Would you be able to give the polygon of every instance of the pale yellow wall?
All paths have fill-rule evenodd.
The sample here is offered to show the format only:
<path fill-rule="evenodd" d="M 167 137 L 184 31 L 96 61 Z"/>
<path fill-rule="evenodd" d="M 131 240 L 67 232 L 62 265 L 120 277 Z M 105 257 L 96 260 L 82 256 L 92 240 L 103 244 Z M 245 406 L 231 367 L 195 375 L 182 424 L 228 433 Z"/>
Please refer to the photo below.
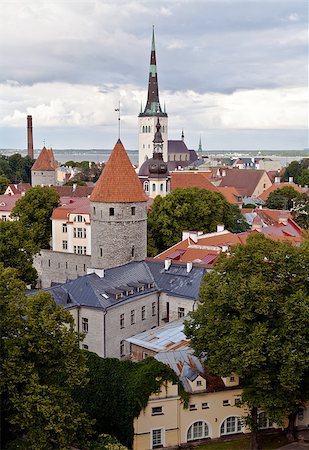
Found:
<path fill-rule="evenodd" d="M 264 173 L 261 178 L 254 191 L 252 195 L 253 198 L 255 198 L 259 197 L 262 193 L 263 192 L 269 188 L 272 184 L 267 174 L 265 173 Z"/>
<path fill-rule="evenodd" d="M 241 408 L 235 406 L 235 400 L 241 396 L 241 388 L 231 389 L 222 392 L 206 393 L 205 392 L 195 393 L 190 396 L 189 405 L 188 409 L 184 409 L 182 401 L 177 395 L 177 386 L 169 383 L 167 395 L 164 386 L 161 390 L 161 393 L 152 395 L 146 408 L 134 422 L 134 429 L 135 433 L 134 442 L 134 450 L 144 450 L 151 449 L 151 430 L 160 428 L 164 429 L 165 439 L 165 447 L 170 446 L 176 446 L 187 442 L 187 433 L 189 428 L 194 422 L 201 421 L 205 421 L 209 427 L 211 439 L 220 437 L 220 428 L 223 421 L 230 416 L 242 416 L 246 412 Z M 156 416 L 151 415 L 153 406 L 162 406 L 164 415 Z M 229 400 L 229 406 L 223 406 L 223 400 Z M 202 403 L 208 403 L 208 409 L 202 409 Z M 195 409 L 190 411 L 190 405 L 195 405 Z M 248 431 L 243 428 L 244 433 Z"/>

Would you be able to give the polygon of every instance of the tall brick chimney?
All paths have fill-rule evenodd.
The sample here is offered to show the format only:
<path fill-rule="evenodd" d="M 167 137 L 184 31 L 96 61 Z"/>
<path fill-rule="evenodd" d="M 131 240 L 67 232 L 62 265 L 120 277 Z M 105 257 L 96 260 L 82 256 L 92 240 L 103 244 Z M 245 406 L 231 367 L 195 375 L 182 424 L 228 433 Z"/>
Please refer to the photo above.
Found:
<path fill-rule="evenodd" d="M 34 159 L 33 142 L 33 134 L 32 121 L 32 117 L 33 116 L 29 115 L 27 117 L 27 147 L 28 153 L 29 158 Z"/>

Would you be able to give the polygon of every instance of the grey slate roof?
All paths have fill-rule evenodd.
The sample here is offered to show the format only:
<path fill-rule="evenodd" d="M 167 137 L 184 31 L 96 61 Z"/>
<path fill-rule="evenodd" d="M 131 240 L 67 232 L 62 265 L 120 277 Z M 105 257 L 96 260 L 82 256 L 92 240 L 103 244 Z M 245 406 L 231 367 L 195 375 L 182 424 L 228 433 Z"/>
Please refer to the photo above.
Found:
<path fill-rule="evenodd" d="M 147 266 L 144 262 L 131 262 L 125 265 L 105 270 L 104 278 L 101 278 L 95 273 L 83 276 L 69 282 L 46 289 L 53 297 L 57 303 L 67 307 L 75 305 L 87 306 L 102 309 L 106 309 L 126 300 L 136 298 L 157 290 L 154 280 Z M 122 298 L 116 298 L 116 294 L 122 294 Z M 144 291 L 138 290 L 144 285 Z M 127 293 L 133 290 L 133 295 Z"/>
<path fill-rule="evenodd" d="M 196 300 L 198 297 L 200 285 L 203 278 L 206 272 L 206 268 L 196 267 L 192 267 L 191 271 L 187 273 L 187 267 L 184 265 L 172 264 L 168 270 L 165 270 L 163 261 L 153 260 L 147 260 L 146 262 L 155 281 L 159 289 L 171 295 L 189 298 Z"/>
<path fill-rule="evenodd" d="M 60 285 L 56 285 L 46 289 L 53 297 L 57 304 L 67 307 L 79 305 L 103 309 L 109 308 L 121 302 L 143 296 L 143 295 L 162 290 L 170 294 L 182 297 L 196 299 L 198 294 L 199 288 L 205 269 L 197 268 L 193 267 L 190 273 L 186 273 L 186 267 L 172 265 L 168 271 L 164 271 L 164 262 L 152 262 L 148 261 L 136 262 L 133 261 L 127 264 L 106 270 L 102 279 L 95 273 L 86 275 Z"/>

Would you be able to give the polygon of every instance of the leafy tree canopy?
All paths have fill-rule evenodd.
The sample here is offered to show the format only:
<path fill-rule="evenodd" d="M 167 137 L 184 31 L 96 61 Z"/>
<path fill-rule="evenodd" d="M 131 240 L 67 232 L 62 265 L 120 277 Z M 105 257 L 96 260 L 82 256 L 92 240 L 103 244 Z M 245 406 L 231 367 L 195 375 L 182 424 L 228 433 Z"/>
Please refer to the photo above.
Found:
<path fill-rule="evenodd" d="M 133 440 L 133 420 L 148 403 L 149 396 L 159 388 L 161 384 L 167 381 L 180 382 L 172 369 L 152 358 L 148 358 L 136 364 L 130 361 L 123 361 L 113 358 L 101 358 L 92 352 L 87 352 L 87 362 L 90 380 L 87 386 L 76 390 L 75 397 L 81 404 L 82 408 L 91 418 L 96 419 L 95 427 L 97 434 L 107 433 L 114 436 L 123 444 L 131 448 Z M 180 393 L 186 402 L 188 398 L 180 384 Z"/>
<path fill-rule="evenodd" d="M 30 183 L 31 179 L 31 168 L 35 161 L 27 156 L 23 157 L 19 154 L 14 154 L 10 156 L 0 155 L 0 174 L 8 178 L 9 182 L 13 183 L 17 183 L 21 182 Z"/>
<path fill-rule="evenodd" d="M 240 217 L 240 213 L 219 193 L 197 188 L 187 188 L 175 190 L 163 198 L 159 196 L 155 198 L 148 216 L 148 231 L 154 243 L 152 251 L 161 252 L 181 240 L 183 230 L 190 230 L 208 232 L 212 232 L 216 230 L 216 225 L 222 223 L 230 230 L 244 231 L 245 221 Z"/>
<path fill-rule="evenodd" d="M 7 187 L 10 183 L 10 181 L 6 176 L 2 175 L 0 175 L 0 195 L 4 193 Z"/>
<path fill-rule="evenodd" d="M 53 189 L 49 187 L 43 187 L 37 186 L 28 190 L 23 197 L 18 200 L 12 212 L 12 217 L 18 217 L 21 224 L 28 230 L 31 235 L 33 242 L 37 247 L 39 249 L 49 248 L 51 233 L 51 222 L 50 218 L 55 207 L 59 205 L 60 201 L 58 193 Z"/>
<path fill-rule="evenodd" d="M 32 267 L 33 257 L 37 250 L 32 240 L 31 235 L 27 229 L 24 229 L 23 225 L 18 221 L 0 221 L 0 260 L 4 267 L 11 267 L 16 269 L 19 278 L 27 284 L 35 285 L 37 278 L 37 271 Z"/>
<path fill-rule="evenodd" d="M 309 318 L 309 288 L 308 284 L 309 262 L 309 242 L 298 248 L 285 243 L 275 242 L 260 235 L 250 237 L 246 245 L 233 247 L 231 257 L 222 254 L 213 271 L 205 276 L 200 292 L 201 302 L 197 310 L 191 314 L 191 319 L 186 323 L 185 330 L 197 355 L 206 355 L 206 364 L 211 372 L 219 376 L 227 376 L 234 372 L 240 376 L 243 387 L 243 401 L 247 403 L 252 413 L 253 422 L 249 423 L 254 432 L 257 427 L 257 408 L 263 409 L 271 419 L 279 423 L 303 400 L 304 384 L 308 384 L 309 344 L 308 324 Z"/>
<path fill-rule="evenodd" d="M 91 423 L 85 414 L 81 412 L 79 406 L 72 398 L 73 387 L 85 385 L 87 372 L 84 354 L 79 348 L 80 335 L 74 332 L 73 319 L 70 313 L 54 303 L 49 294 L 42 291 L 35 295 L 25 297 L 25 284 L 19 280 L 14 269 L 0 267 L 0 329 L 1 335 L 0 358 L 0 388 L 2 416 L 1 448 L 18 449 L 16 442 L 22 440 L 25 448 L 44 450 L 55 448 L 65 450 L 70 445 L 82 441 L 81 436 L 87 437 Z"/>
<path fill-rule="evenodd" d="M 291 186 L 285 186 L 276 190 L 271 192 L 265 204 L 266 207 L 271 209 L 286 210 L 290 210 L 293 206 L 293 200 L 297 198 L 300 194 Z"/>
<path fill-rule="evenodd" d="M 309 181 L 309 158 L 305 158 L 300 161 L 292 161 L 287 167 L 284 174 L 284 181 L 289 181 L 289 178 L 292 177 L 294 182 L 303 186 L 308 185 Z"/>
<path fill-rule="evenodd" d="M 301 228 L 305 229 L 309 229 L 309 197 L 306 193 L 298 195 L 298 196 L 294 201 L 292 210 L 291 211 L 293 218 Z"/>

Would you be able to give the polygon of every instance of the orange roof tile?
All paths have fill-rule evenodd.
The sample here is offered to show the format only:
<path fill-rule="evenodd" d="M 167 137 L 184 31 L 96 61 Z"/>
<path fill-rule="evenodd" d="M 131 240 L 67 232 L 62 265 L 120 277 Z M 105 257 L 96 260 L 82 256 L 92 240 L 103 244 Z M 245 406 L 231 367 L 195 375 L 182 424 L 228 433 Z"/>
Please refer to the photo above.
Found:
<path fill-rule="evenodd" d="M 139 179 L 136 173 L 120 139 L 119 138 L 109 158 L 99 179 L 96 184 L 90 197 L 91 202 L 120 203 L 146 202 L 147 198 Z"/>
<path fill-rule="evenodd" d="M 171 191 L 172 191 L 178 188 L 198 187 L 199 188 L 206 189 L 213 192 L 218 192 L 217 188 L 209 181 L 209 172 L 207 175 L 203 172 L 195 172 L 171 172 Z"/>
<path fill-rule="evenodd" d="M 44 146 L 38 157 L 32 167 L 31 170 L 36 171 L 55 171 L 57 167 L 57 165 L 52 148 L 48 149 Z"/>
<path fill-rule="evenodd" d="M 283 183 L 275 183 L 263 192 L 259 197 L 261 200 L 266 201 L 268 198 L 271 192 L 276 191 L 274 190 L 280 189 L 287 186 L 290 187 L 291 187 L 297 191 L 297 192 L 302 193 L 306 192 L 305 189 L 302 188 L 297 185 L 298 184 L 286 182 L 281 182 Z"/>
<path fill-rule="evenodd" d="M 229 203 L 234 204 L 241 204 L 242 202 L 242 197 L 235 187 L 231 186 L 224 186 L 220 187 L 220 185 L 217 189 L 225 198 Z"/>

